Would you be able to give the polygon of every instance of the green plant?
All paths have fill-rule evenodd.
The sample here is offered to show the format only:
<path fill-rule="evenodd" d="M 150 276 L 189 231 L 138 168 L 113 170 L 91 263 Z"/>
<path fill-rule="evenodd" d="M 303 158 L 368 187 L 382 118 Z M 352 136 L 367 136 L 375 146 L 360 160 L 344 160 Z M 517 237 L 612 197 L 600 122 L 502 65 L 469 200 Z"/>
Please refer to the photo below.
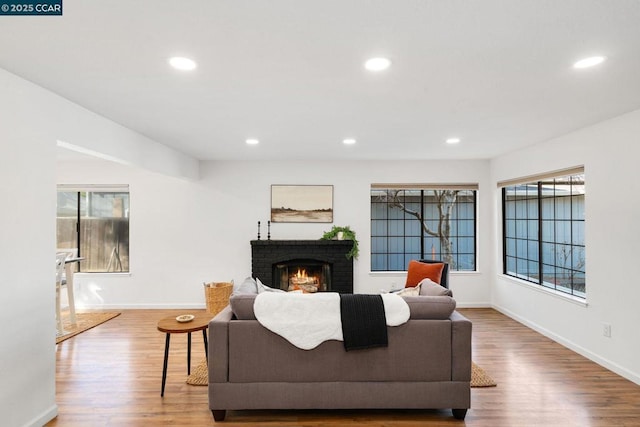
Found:
<path fill-rule="evenodd" d="M 342 233 L 343 239 L 353 241 L 353 245 L 350 251 L 345 255 L 349 259 L 353 258 L 357 260 L 359 252 L 358 243 L 355 231 L 351 230 L 349 226 L 333 226 L 331 230 L 324 233 L 320 240 L 330 240 L 337 239 L 339 233 Z"/>

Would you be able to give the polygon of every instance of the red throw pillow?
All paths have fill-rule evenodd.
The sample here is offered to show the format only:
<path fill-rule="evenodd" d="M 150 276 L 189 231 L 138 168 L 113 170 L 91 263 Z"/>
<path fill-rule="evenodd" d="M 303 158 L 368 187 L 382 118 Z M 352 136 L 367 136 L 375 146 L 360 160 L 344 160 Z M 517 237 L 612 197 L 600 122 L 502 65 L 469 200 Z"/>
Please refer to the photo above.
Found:
<path fill-rule="evenodd" d="M 444 265 L 443 263 L 425 263 L 414 260 L 410 260 L 408 267 L 407 276 L 405 287 L 416 287 L 423 279 L 428 278 L 439 285 Z"/>

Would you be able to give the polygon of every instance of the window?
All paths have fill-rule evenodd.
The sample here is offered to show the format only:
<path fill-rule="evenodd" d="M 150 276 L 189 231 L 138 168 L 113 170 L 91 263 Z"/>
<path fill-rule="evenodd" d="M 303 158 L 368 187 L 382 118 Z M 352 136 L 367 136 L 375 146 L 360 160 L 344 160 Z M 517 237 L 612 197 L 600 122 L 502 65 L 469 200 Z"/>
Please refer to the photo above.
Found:
<path fill-rule="evenodd" d="M 586 285 L 585 278 L 585 185 L 583 168 L 579 168 L 556 176 L 548 176 L 526 182 L 504 185 L 502 189 L 503 223 L 503 273 L 509 275 L 578 297 L 585 298 Z"/>
<path fill-rule="evenodd" d="M 129 191 L 128 186 L 88 186 L 81 187 L 75 186 L 59 185 L 57 199 L 57 248 L 78 248 L 78 255 L 85 258 L 81 263 L 76 263 L 79 272 L 129 272 Z"/>
<path fill-rule="evenodd" d="M 406 271 L 409 261 L 415 259 L 427 259 L 442 260 L 449 263 L 451 269 L 461 271 L 476 271 L 476 208 L 477 188 L 476 184 L 431 186 L 419 185 L 396 185 L 374 184 L 371 189 L 371 271 Z"/>

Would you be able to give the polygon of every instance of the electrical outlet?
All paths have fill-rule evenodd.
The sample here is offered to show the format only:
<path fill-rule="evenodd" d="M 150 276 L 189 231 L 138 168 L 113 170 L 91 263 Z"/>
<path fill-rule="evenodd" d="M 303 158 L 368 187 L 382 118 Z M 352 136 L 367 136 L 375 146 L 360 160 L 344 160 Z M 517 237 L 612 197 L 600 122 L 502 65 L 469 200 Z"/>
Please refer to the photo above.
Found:
<path fill-rule="evenodd" d="M 603 335 L 606 337 L 611 338 L 611 325 L 607 323 L 603 323 Z"/>

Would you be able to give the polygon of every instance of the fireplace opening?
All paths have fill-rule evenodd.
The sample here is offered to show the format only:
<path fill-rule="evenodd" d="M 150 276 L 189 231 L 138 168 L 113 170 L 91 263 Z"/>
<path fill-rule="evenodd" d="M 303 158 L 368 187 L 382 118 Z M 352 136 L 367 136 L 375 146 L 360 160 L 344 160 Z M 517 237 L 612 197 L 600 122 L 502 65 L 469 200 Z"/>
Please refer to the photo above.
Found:
<path fill-rule="evenodd" d="M 331 290 L 331 263 L 308 259 L 296 259 L 277 263 L 273 265 L 273 279 L 274 287 L 288 291 L 296 291 L 300 290 L 304 292 L 311 293 L 326 291 Z"/>
<path fill-rule="evenodd" d="M 252 277 L 260 279 L 265 285 L 275 288 L 289 290 L 289 276 L 298 273 L 298 267 L 306 269 L 306 276 L 316 277 L 319 286 L 310 287 L 311 290 L 344 293 L 353 293 L 353 259 L 346 256 L 354 244 L 348 240 L 251 240 L 252 260 Z M 275 267 L 287 267 L 285 272 Z M 303 279 L 297 282 L 302 283 Z"/>

